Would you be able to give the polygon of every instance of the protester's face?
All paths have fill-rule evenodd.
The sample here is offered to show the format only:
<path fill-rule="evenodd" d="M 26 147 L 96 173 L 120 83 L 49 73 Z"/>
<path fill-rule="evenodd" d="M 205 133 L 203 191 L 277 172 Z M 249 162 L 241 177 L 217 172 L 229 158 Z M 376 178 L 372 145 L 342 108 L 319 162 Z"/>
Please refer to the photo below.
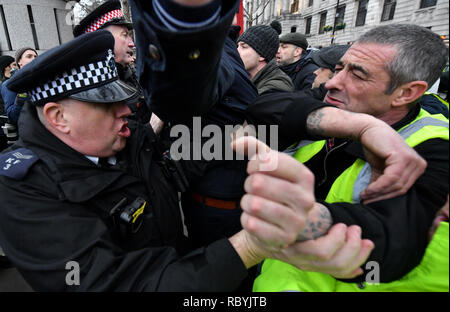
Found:
<path fill-rule="evenodd" d="M 68 119 L 70 130 L 71 146 L 84 155 L 102 157 L 108 157 L 114 155 L 125 147 L 127 138 L 132 134 L 127 126 L 128 123 L 126 119 L 131 113 L 130 109 L 124 103 L 104 104 L 95 104 L 83 102 L 71 99 L 62 100 L 66 119 Z"/>
<path fill-rule="evenodd" d="M 330 69 L 321 67 L 319 67 L 315 72 L 314 70 L 315 79 L 312 85 L 312 88 L 316 88 L 320 87 L 321 84 L 326 82 L 333 77 L 333 73 Z"/>
<path fill-rule="evenodd" d="M 369 114 L 385 121 L 391 108 L 391 104 L 395 96 L 394 94 L 388 95 L 385 92 L 390 81 L 389 75 L 386 69 L 386 65 L 392 61 L 396 53 L 396 49 L 391 46 L 369 43 L 356 43 L 349 49 L 336 66 L 333 78 L 328 81 L 325 86 L 329 90 L 324 101 L 337 107 L 349 111 Z"/>
<path fill-rule="evenodd" d="M 23 67 L 35 59 L 37 56 L 36 52 L 35 52 L 32 50 L 26 50 L 22 55 L 18 62 L 18 63 L 21 69 Z"/>
<path fill-rule="evenodd" d="M 10 77 L 11 71 L 13 69 L 17 69 L 17 65 L 15 61 L 13 62 L 7 66 L 5 67 L 4 74 L 6 77 Z"/>
<path fill-rule="evenodd" d="M 280 43 L 279 48 L 276 55 L 276 59 L 277 63 L 281 66 L 291 64 L 298 60 L 298 59 L 302 52 L 302 49 L 292 44 L 286 43 Z"/>
<path fill-rule="evenodd" d="M 259 62 L 261 58 L 259 55 L 251 46 L 244 42 L 240 41 L 238 44 L 238 51 L 243 62 L 245 67 L 246 71 L 251 74 L 254 73 L 258 66 Z"/>
<path fill-rule="evenodd" d="M 109 31 L 113 34 L 115 41 L 114 49 L 115 61 L 121 65 L 126 66 L 133 62 L 133 54 L 135 46 L 129 31 L 127 27 L 122 25 L 110 25 L 104 28 Z"/>

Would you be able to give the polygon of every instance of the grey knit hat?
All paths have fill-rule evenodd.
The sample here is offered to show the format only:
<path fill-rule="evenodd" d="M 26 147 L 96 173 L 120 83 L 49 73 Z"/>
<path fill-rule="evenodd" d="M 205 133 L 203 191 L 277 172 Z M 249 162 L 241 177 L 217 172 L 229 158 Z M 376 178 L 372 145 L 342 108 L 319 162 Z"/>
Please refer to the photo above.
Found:
<path fill-rule="evenodd" d="M 308 42 L 305 35 L 304 35 L 300 33 L 288 33 L 280 37 L 280 39 L 279 39 L 281 43 L 285 43 L 292 44 L 305 50 L 308 48 Z"/>
<path fill-rule="evenodd" d="M 250 46 L 262 57 L 268 62 L 272 60 L 275 56 L 278 50 L 279 46 L 279 38 L 277 33 L 272 27 L 265 25 L 257 25 L 249 28 L 239 37 L 237 42 L 241 41 L 246 43 Z"/>
<path fill-rule="evenodd" d="M 37 56 L 37 51 L 34 49 L 30 47 L 24 47 L 19 49 L 15 52 L 15 60 L 17 64 L 18 64 L 18 63 L 24 52 L 28 51 L 26 50 L 31 50 L 35 52 Z"/>

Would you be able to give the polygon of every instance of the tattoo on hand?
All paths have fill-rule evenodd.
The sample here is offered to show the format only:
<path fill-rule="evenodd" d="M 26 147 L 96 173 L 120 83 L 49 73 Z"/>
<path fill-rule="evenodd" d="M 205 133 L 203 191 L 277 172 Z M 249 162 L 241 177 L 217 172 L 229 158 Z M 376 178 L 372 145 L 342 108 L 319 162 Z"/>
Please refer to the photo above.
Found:
<path fill-rule="evenodd" d="M 315 239 L 326 234 L 331 226 L 332 224 L 332 219 L 331 215 L 329 211 L 324 205 L 318 204 L 318 209 L 315 209 L 308 215 L 307 224 L 297 238 L 297 242 L 299 242 L 308 240 Z"/>

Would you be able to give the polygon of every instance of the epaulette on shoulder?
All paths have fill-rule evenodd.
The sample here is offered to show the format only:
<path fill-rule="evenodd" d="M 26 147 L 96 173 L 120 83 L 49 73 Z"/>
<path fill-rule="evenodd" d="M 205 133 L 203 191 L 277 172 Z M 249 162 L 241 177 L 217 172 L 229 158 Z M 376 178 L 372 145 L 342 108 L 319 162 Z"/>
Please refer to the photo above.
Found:
<path fill-rule="evenodd" d="M 20 148 L 18 149 L 9 151 L 0 155 L 0 175 L 8 177 L 17 180 L 22 180 L 28 172 L 31 167 L 36 163 L 39 158 L 30 150 L 25 148 Z"/>

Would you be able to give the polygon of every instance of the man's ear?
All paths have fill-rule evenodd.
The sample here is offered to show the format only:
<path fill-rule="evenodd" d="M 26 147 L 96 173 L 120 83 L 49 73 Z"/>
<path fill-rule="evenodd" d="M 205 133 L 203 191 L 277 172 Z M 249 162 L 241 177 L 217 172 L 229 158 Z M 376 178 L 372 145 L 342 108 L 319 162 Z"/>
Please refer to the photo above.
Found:
<path fill-rule="evenodd" d="M 394 92 L 395 96 L 392 102 L 392 107 L 399 107 L 413 102 L 420 98 L 423 94 L 428 88 L 427 82 L 423 81 L 412 81 L 401 86 Z"/>
<path fill-rule="evenodd" d="M 303 49 L 299 47 L 297 47 L 294 52 L 294 57 L 297 57 L 302 55 Z"/>
<path fill-rule="evenodd" d="M 43 109 L 43 113 L 47 122 L 49 126 L 58 131 L 66 134 L 70 132 L 69 123 L 65 115 L 64 106 L 59 103 L 53 102 L 49 102 L 44 105 Z"/>

